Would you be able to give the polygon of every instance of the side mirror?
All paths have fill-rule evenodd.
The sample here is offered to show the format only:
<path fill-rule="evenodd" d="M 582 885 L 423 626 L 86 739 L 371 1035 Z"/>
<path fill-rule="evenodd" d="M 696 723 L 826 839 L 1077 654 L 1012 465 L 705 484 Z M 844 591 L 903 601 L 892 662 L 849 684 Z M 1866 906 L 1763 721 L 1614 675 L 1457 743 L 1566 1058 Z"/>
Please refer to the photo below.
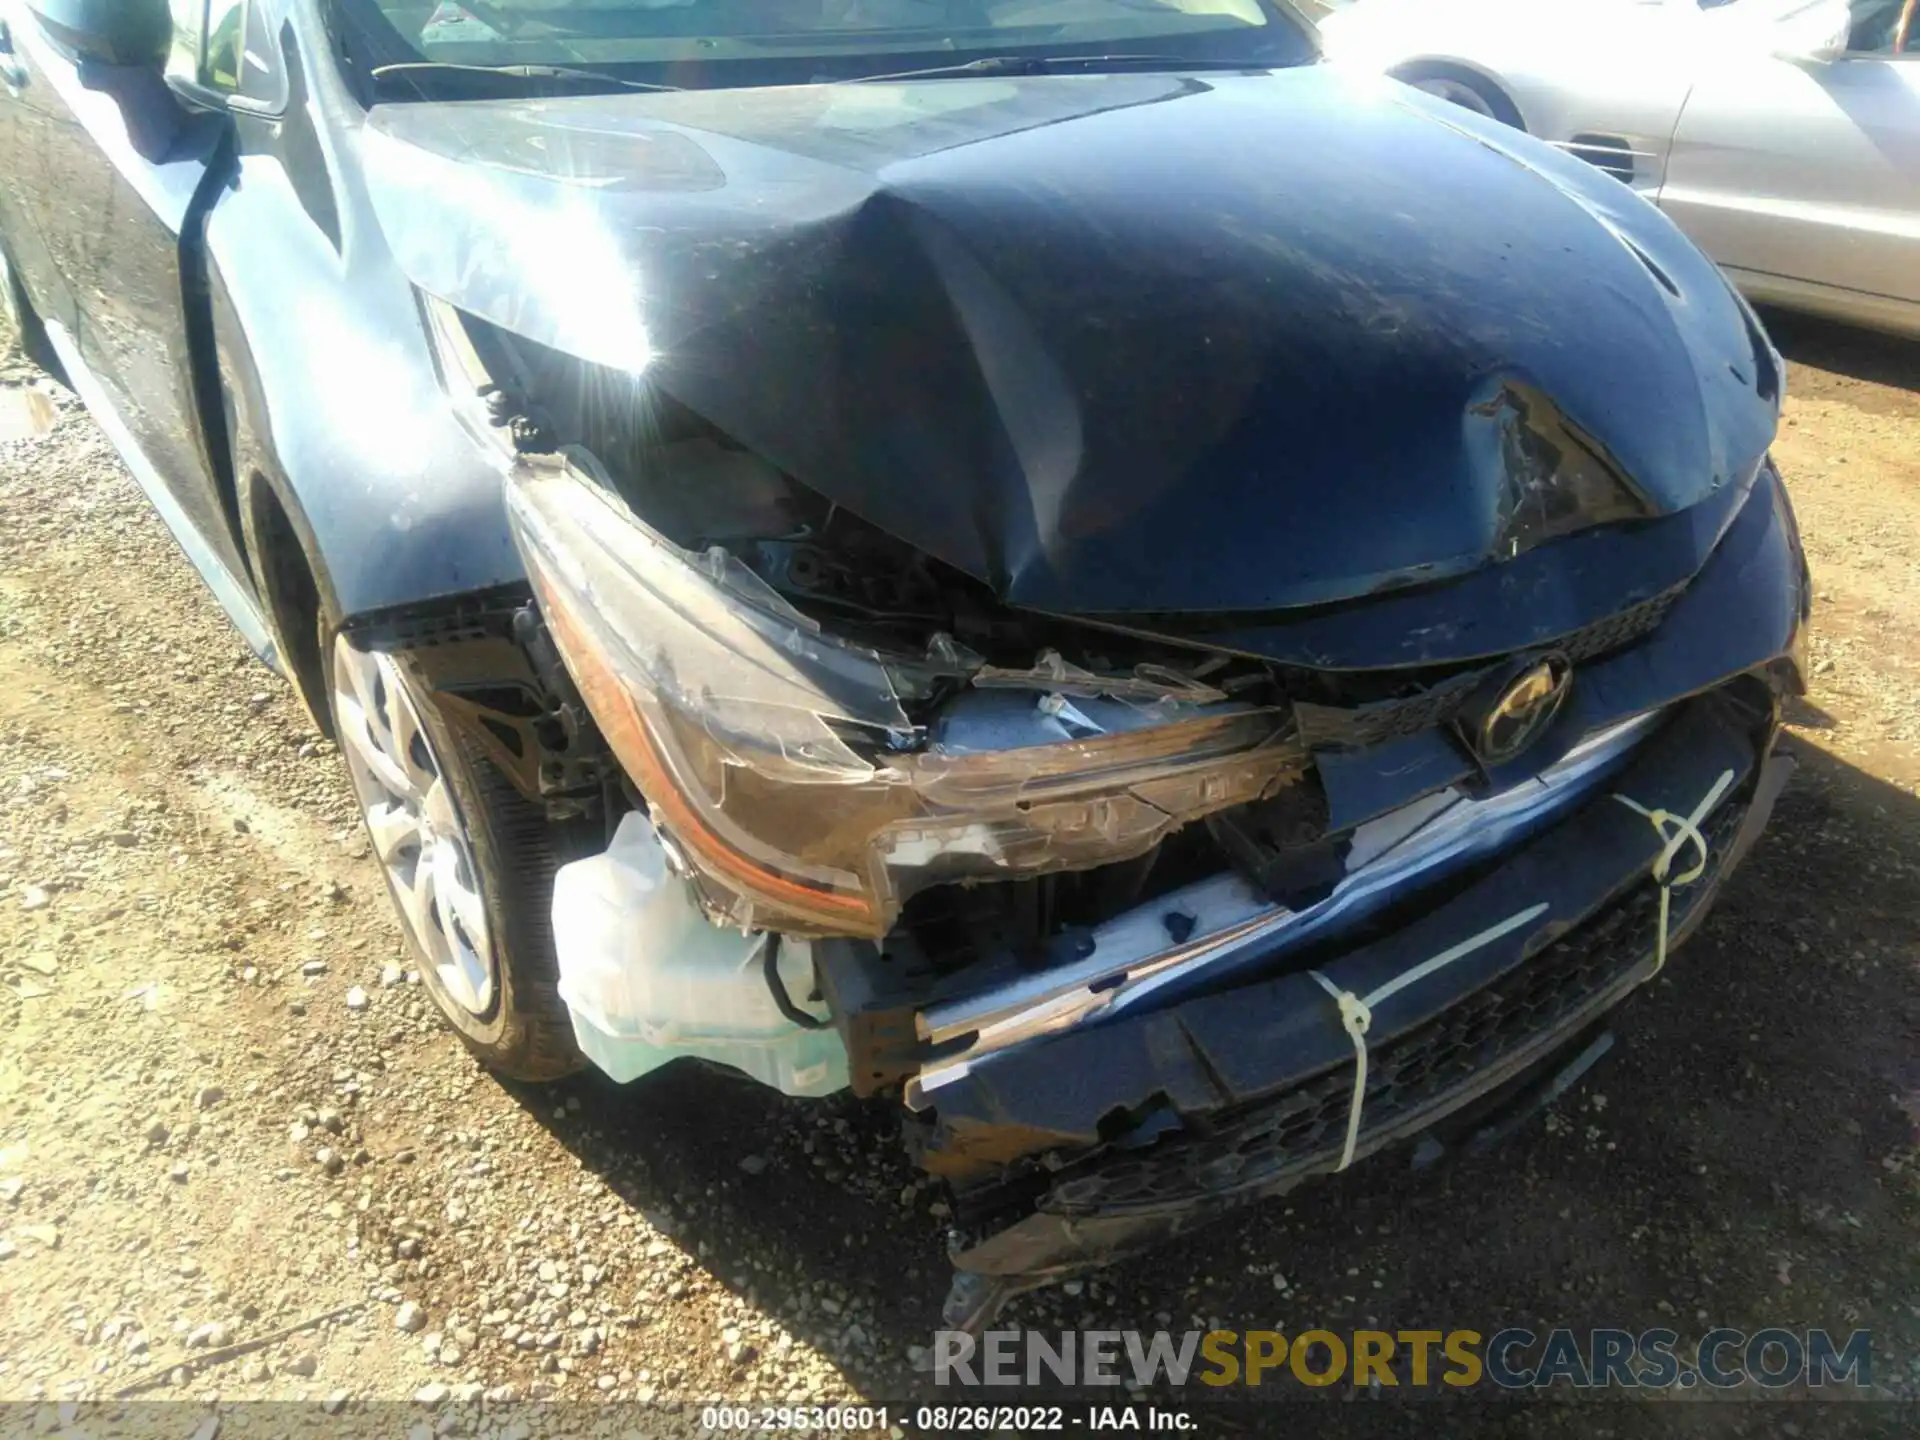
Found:
<path fill-rule="evenodd" d="M 55 44 L 77 58 L 114 66 L 162 68 L 166 62 L 173 32 L 168 0 L 27 0 L 28 6 Z"/>
<path fill-rule="evenodd" d="M 1772 51 L 1777 58 L 1795 62 L 1826 63 L 1836 59 L 1848 51 L 1852 20 L 1849 0 L 1812 0 L 1804 4 L 1790 4 L 1776 19 L 1773 26 Z"/>

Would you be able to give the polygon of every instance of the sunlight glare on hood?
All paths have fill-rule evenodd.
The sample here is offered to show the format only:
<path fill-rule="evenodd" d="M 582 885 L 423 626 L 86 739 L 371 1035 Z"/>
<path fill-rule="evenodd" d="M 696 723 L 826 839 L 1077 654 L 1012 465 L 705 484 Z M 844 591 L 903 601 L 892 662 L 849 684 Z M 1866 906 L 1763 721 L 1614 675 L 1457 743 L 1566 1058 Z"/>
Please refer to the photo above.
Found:
<path fill-rule="evenodd" d="M 550 208 L 528 207 L 513 217 L 507 235 L 529 303 L 551 316 L 553 344 L 568 354 L 637 376 L 647 370 L 654 353 L 641 313 L 640 284 L 631 259 L 625 256 L 591 204 L 581 202 L 571 191 L 562 191 L 557 205 Z"/>
<path fill-rule="evenodd" d="M 559 178 L 514 176 L 504 168 L 446 155 L 370 130 L 366 150 L 381 225 L 409 277 L 426 291 L 580 358 L 634 375 L 643 374 L 655 357 L 641 310 L 641 285 L 634 258 L 625 254 L 591 195 Z"/>

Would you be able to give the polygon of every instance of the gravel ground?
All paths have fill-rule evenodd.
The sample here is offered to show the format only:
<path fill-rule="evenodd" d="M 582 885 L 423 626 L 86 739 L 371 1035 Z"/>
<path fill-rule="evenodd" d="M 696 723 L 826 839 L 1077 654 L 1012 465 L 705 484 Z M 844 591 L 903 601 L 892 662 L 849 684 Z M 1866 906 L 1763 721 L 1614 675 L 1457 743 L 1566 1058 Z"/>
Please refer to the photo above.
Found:
<path fill-rule="evenodd" d="M 498 1084 L 443 1029 L 411 973 L 337 759 L 282 684 L 254 664 L 100 435 L 70 398 L 14 360 L 0 366 L 0 1273 L 0 1400 L 92 1401 L 151 1379 L 150 1394 L 202 1401 L 269 1397 L 442 1407 L 519 1398 L 812 1402 L 925 1395 L 909 1356 L 929 1339 L 946 1281 L 938 1200 L 897 1153 L 885 1107 L 788 1101 L 711 1071 L 668 1072 L 627 1091 L 587 1076 L 547 1089 Z M 1800 773 L 1765 841 L 1666 976 L 1622 1012 L 1616 1052 L 1584 1087 L 1493 1155 L 1418 1174 L 1384 1159 L 1084 1284 L 1021 1299 L 1009 1318 L 1034 1327 L 1431 1328 L 1576 1325 L 1872 1328 L 1881 1394 L 1920 1398 L 1920 891 L 1920 348 L 1781 319 L 1777 335 L 1794 363 L 1779 458 L 1795 495 L 1819 590 L 1813 695 L 1795 714 Z M 1525 1429 L 1637 1435 L 1668 1406 L 1530 1407 Z M 1797 1434 L 1759 1404 L 1695 1412 L 1718 1433 Z M 1844 1407 L 1854 1428 L 1894 1433 L 1913 1418 L 1892 1405 Z M 204 1358 L 297 1325 L 288 1337 L 221 1360 Z"/>

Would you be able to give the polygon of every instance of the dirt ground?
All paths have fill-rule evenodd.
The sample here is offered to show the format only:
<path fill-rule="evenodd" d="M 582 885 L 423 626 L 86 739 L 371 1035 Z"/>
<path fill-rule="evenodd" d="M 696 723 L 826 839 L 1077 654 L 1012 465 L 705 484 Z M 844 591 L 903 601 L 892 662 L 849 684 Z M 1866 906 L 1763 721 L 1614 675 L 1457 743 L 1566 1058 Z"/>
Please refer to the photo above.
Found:
<path fill-rule="evenodd" d="M 11 360 L 0 386 L 46 396 L 6 405 L 0 437 L 0 1400 L 94 1401 L 131 1387 L 200 1403 L 266 1397 L 441 1407 L 440 1432 L 455 1434 L 474 1397 L 827 1402 L 926 1395 L 909 1362 L 930 1337 L 947 1276 L 937 1199 L 898 1155 L 884 1107 L 793 1102 L 699 1069 L 624 1091 L 588 1076 L 546 1090 L 498 1084 L 442 1028 L 412 976 L 335 753 L 315 737 L 287 688 L 255 664 L 95 428 L 65 394 Z M 1776 318 L 1793 371 L 1778 457 L 1792 487 L 1817 583 L 1813 692 L 1794 717 L 1800 771 L 1766 839 L 1665 977 L 1621 1012 L 1616 1050 L 1587 1084 L 1492 1155 L 1420 1173 L 1386 1158 L 1085 1284 L 1022 1299 L 1010 1319 L 1033 1327 L 1496 1328 L 1506 1325 L 1871 1328 L 1879 1395 L 1920 1399 L 1920 345 Z M 1885 1404 L 1691 1407 L 1717 1434 L 1798 1434 L 1845 1408 L 1851 1429 L 1912 1433 L 1913 1414 Z M 1528 1407 L 1524 1433 L 1639 1434 L 1670 1404 Z M 188 1363 L 297 1325 L 285 1339 L 211 1363 Z M 1225 1420 L 1221 1430 L 1276 1434 L 1273 1421 Z"/>

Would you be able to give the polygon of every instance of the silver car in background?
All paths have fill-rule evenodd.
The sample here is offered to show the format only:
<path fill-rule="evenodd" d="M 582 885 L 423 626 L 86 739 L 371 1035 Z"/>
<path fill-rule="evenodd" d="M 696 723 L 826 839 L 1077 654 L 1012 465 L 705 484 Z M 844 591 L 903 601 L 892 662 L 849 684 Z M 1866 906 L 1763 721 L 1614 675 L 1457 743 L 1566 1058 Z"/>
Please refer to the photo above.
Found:
<path fill-rule="evenodd" d="M 1658 205 L 1753 299 L 1917 337 L 1920 329 L 1920 0 L 1738 0 L 1716 5 L 1686 0 L 1352 0 L 1319 18 L 1324 50 L 1337 65 L 1387 73 L 1481 115 L 1528 131 L 1610 172 Z"/>

